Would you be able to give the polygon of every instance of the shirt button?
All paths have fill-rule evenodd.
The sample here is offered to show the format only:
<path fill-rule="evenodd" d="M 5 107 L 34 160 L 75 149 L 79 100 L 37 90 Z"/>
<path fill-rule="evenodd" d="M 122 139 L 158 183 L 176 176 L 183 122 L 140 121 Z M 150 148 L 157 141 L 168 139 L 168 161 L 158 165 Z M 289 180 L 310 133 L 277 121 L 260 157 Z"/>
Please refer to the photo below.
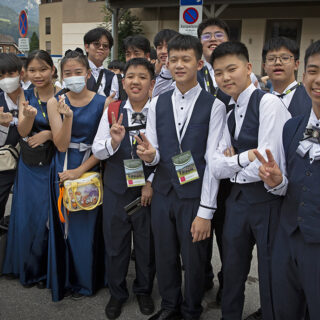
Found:
<path fill-rule="evenodd" d="M 181 107 L 181 111 L 182 110 L 185 108 Z"/>
<path fill-rule="evenodd" d="M 244 115 L 240 115 L 241 119 L 243 116 Z"/>
<path fill-rule="evenodd" d="M 319 126 L 319 123 L 317 123 L 316 126 Z"/>
<path fill-rule="evenodd" d="M 246 179 L 243 179 L 243 182 L 246 182 Z"/>
<path fill-rule="evenodd" d="M 313 175 L 312 174 L 310 171 L 306 171 L 306 175 L 309 176 Z"/>
<path fill-rule="evenodd" d="M 182 99 L 184 99 L 184 96 L 182 96 Z"/>
<path fill-rule="evenodd" d="M 179 127 L 181 124 L 182 123 L 178 123 Z"/>

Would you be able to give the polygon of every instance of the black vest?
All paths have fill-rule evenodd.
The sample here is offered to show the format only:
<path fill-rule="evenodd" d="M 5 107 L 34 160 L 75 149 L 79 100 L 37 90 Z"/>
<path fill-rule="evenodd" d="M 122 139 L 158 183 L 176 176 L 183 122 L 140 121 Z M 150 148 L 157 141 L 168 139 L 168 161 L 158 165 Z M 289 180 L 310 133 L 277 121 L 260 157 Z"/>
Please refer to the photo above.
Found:
<path fill-rule="evenodd" d="M 109 70 L 105 69 L 104 70 L 104 75 L 106 80 L 106 84 L 105 85 L 104 90 L 103 90 L 107 98 L 110 94 L 111 87 L 113 76 L 114 78 L 114 73 Z M 95 87 L 96 83 L 96 81 L 92 74 L 91 76 L 87 82 L 87 89 L 93 91 Z"/>
<path fill-rule="evenodd" d="M 120 194 L 124 194 L 128 188 L 127 186 L 124 167 L 123 160 L 131 159 L 131 148 L 130 137 L 128 132 L 126 132 L 124 139 L 123 139 L 117 152 L 107 159 L 106 162 L 104 174 L 104 184 L 110 189 L 116 193 Z M 123 108 L 126 102 L 127 101 L 122 101 L 119 110 L 119 117 L 122 112 L 123 114 L 123 126 L 128 127 L 128 123 L 127 110 Z M 148 176 L 154 171 L 155 167 L 145 166 L 143 163 L 144 169 L 145 179 L 147 180 Z M 133 154 L 135 159 L 139 159 L 136 153 L 136 145 L 133 149 Z"/>
<path fill-rule="evenodd" d="M 216 97 L 202 90 L 196 102 L 186 131 L 181 143 L 182 152 L 191 151 L 200 178 L 184 185 L 180 185 L 175 168 L 172 161 L 172 157 L 180 153 L 174 118 L 173 107 L 171 98 L 173 93 L 173 89 L 159 96 L 156 107 L 156 129 L 160 155 L 160 160 L 155 175 L 153 184 L 154 190 L 166 196 L 173 187 L 180 199 L 187 198 L 198 198 L 201 196 L 202 182 L 206 165 L 205 156 L 212 106 Z"/>
<path fill-rule="evenodd" d="M 11 145 L 16 146 L 19 140 L 19 134 L 16 125 L 10 125 L 7 137 L 5 142 L 5 146 L 7 144 Z M 10 112 L 10 111 L 7 105 L 3 92 L 1 92 L 0 95 L 0 106 L 3 106 L 4 108 L 4 112 Z"/>
<path fill-rule="evenodd" d="M 311 100 L 306 91 L 303 85 L 301 84 L 296 88 L 289 106 L 288 109 L 293 118 L 294 117 L 301 115 L 308 114 L 309 116 L 312 105 L 312 104 Z"/>
<path fill-rule="evenodd" d="M 283 201 L 280 221 L 289 235 L 299 227 L 302 233 L 304 240 L 308 243 L 320 243 L 320 161 L 316 160 L 311 164 L 309 160 L 309 152 L 302 158 L 296 151 L 299 145 L 299 141 L 303 138 L 303 134 L 308 123 L 310 112 L 305 114 L 291 119 L 285 124 L 283 132 L 283 143 L 286 159 L 287 176 L 289 182 L 286 196 Z"/>
<path fill-rule="evenodd" d="M 233 146 L 237 154 L 253 149 L 258 148 L 258 135 L 260 123 L 259 120 L 260 111 L 259 113 L 261 99 L 265 93 L 264 91 L 257 89 L 251 94 L 248 104 L 246 112 L 240 132 L 237 141 L 234 137 L 235 127 L 235 119 L 234 108 L 229 116 L 227 123 L 231 139 L 232 146 Z M 278 197 L 267 192 L 262 181 L 251 183 L 236 184 L 234 187 L 238 188 L 239 192 L 243 192 L 249 203 L 258 203 L 275 199 Z"/>

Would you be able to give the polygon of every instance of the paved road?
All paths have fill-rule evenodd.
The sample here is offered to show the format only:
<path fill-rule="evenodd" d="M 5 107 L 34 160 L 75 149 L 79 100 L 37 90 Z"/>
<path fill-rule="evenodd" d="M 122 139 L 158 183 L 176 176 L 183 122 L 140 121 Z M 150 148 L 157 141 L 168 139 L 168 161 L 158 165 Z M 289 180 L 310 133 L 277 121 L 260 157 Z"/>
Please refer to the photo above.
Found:
<path fill-rule="evenodd" d="M 52 303 L 50 290 L 40 290 L 35 287 L 28 289 L 23 288 L 17 280 L 7 280 L 3 277 L 0 277 L 0 320 L 71 320 L 75 319 L 80 320 L 101 320 L 106 319 L 104 312 L 105 306 L 109 298 L 109 293 L 107 289 L 100 290 L 95 296 L 76 301 L 69 298 L 57 303 Z M 254 257 L 246 288 L 246 300 L 244 310 L 244 317 L 255 311 L 258 307 L 259 303 L 259 292 L 257 274 L 256 252 Z M 217 308 L 214 302 L 218 284 L 215 278 L 215 287 L 205 295 L 203 302 L 204 311 L 201 320 L 219 320 L 221 315 L 220 309 Z M 122 314 L 119 320 L 127 320 L 148 319 L 148 317 L 140 314 L 135 296 L 131 294 L 129 299 L 124 306 Z M 128 287 L 131 288 L 134 278 L 134 264 L 131 262 L 128 277 Z M 220 268 L 219 262 L 214 258 L 218 256 L 218 250 L 214 245 L 213 260 L 215 274 Z M 160 304 L 160 298 L 155 280 L 153 295 L 158 310 Z"/>

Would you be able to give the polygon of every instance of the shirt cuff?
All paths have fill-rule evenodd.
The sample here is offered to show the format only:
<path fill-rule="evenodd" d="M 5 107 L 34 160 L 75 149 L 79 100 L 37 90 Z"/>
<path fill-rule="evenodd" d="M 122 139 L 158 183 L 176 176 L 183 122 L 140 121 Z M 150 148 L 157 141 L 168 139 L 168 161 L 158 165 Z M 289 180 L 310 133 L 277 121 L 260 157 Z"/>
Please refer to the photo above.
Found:
<path fill-rule="evenodd" d="M 154 173 L 151 173 L 147 179 L 147 181 L 151 183 L 152 184 L 154 177 Z"/>
<path fill-rule="evenodd" d="M 269 192 L 276 195 L 283 195 L 286 187 L 288 183 L 288 180 L 286 176 L 284 175 L 283 174 L 283 178 L 281 183 L 277 186 L 273 188 L 264 183 L 264 185 L 268 192 Z"/>
<path fill-rule="evenodd" d="M 216 208 L 212 208 L 208 207 L 205 206 L 200 204 L 197 214 L 197 216 L 204 219 L 211 220 L 213 217 L 214 211 L 215 213 Z"/>
<path fill-rule="evenodd" d="M 160 155 L 158 150 L 156 150 L 156 154 L 152 162 L 149 163 L 145 162 L 145 165 L 149 166 L 153 166 L 157 165 L 160 159 Z"/>
<path fill-rule="evenodd" d="M 112 143 L 111 145 L 112 138 L 110 138 L 106 140 L 105 145 L 107 151 L 109 155 L 109 157 L 116 153 L 118 150 L 120 146 L 120 143 L 119 146 L 115 149 L 117 150 L 113 150 Z"/>
<path fill-rule="evenodd" d="M 250 161 L 248 155 L 248 151 L 246 151 L 239 154 L 239 161 L 240 167 L 244 168 L 245 167 L 249 165 Z"/>

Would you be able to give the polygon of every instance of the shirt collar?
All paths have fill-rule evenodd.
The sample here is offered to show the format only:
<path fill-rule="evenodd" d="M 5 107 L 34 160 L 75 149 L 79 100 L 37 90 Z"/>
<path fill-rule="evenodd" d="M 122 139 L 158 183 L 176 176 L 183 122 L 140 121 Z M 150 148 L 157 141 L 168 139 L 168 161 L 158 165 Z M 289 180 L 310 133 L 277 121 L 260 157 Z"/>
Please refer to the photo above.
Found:
<path fill-rule="evenodd" d="M 205 60 L 204 59 L 204 64 L 208 69 L 210 72 L 214 73 L 214 71 L 212 65 Z"/>
<path fill-rule="evenodd" d="M 125 104 L 123 108 L 131 111 L 131 113 L 137 112 L 135 111 L 134 111 L 130 102 L 129 99 L 127 99 Z M 145 105 L 141 111 L 142 113 L 147 112 L 150 106 L 150 100 L 149 98 Z"/>
<path fill-rule="evenodd" d="M 190 89 L 190 90 L 183 94 L 181 92 L 177 86 L 176 87 L 174 91 L 174 93 L 177 98 L 181 98 L 182 96 L 187 99 L 194 97 L 198 92 L 199 91 L 202 89 L 199 83 L 197 83 L 197 85 Z"/>
<path fill-rule="evenodd" d="M 92 61 L 88 59 L 89 65 L 91 70 L 96 71 L 98 71 L 104 69 L 104 66 L 103 65 L 99 67 L 96 66 Z"/>
<path fill-rule="evenodd" d="M 296 80 L 294 81 L 288 85 L 286 89 L 281 93 L 279 93 L 274 90 L 272 93 L 276 95 L 284 94 L 285 92 L 297 84 L 298 83 Z"/>
<path fill-rule="evenodd" d="M 11 99 L 5 91 L 4 93 L 5 101 L 6 101 L 8 108 L 10 111 L 15 110 L 19 109 L 18 108 L 18 107 Z"/>
<path fill-rule="evenodd" d="M 231 97 L 229 104 L 235 104 L 241 106 L 239 107 L 247 106 L 249 102 L 249 100 L 252 94 L 257 89 L 252 83 L 242 92 L 241 92 L 237 100 L 237 102 Z"/>
<path fill-rule="evenodd" d="M 316 126 L 317 124 L 320 125 L 320 118 L 319 120 L 315 114 L 313 109 L 311 109 L 310 118 L 309 116 L 308 127 L 309 125 Z"/>

